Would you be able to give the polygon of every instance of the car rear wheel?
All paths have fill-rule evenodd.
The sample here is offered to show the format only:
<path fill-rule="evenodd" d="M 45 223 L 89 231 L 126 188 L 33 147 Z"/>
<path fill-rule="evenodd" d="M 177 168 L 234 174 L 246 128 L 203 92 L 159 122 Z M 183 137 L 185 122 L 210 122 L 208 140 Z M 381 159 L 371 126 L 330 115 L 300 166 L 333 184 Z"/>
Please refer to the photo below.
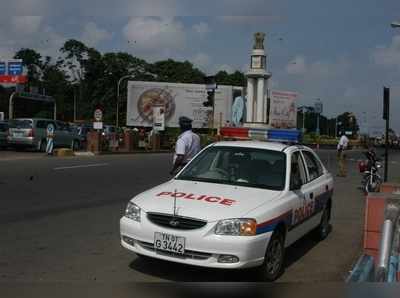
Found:
<path fill-rule="evenodd" d="M 284 244 L 284 233 L 281 228 L 277 230 L 275 230 L 269 242 L 266 252 L 263 265 L 259 268 L 259 272 L 261 277 L 264 281 L 274 281 L 283 273 L 284 269 L 284 255 L 285 251 Z"/>

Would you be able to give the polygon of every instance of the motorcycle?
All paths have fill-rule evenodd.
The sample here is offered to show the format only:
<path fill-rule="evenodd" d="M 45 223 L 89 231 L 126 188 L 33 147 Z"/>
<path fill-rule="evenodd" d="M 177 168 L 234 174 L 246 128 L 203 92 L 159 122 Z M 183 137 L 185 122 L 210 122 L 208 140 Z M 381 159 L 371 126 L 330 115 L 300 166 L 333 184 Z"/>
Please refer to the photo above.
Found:
<path fill-rule="evenodd" d="M 378 160 L 374 151 L 369 151 L 365 153 L 367 160 L 359 162 L 359 170 L 363 177 L 361 184 L 363 190 L 365 194 L 372 192 L 378 192 L 382 183 L 382 179 L 379 173 L 379 169 L 382 168 L 382 164 Z"/>

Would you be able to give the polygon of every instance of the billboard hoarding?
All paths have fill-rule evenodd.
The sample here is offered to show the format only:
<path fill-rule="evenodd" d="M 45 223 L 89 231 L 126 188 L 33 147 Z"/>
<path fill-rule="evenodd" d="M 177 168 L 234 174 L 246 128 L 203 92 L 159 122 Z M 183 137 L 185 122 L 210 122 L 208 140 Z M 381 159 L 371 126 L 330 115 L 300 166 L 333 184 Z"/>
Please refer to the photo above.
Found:
<path fill-rule="evenodd" d="M 272 127 L 277 128 L 297 128 L 297 117 L 296 100 L 298 96 L 298 93 L 287 91 L 271 90 L 270 103 L 269 123 Z"/>
<path fill-rule="evenodd" d="M 231 111 L 233 92 L 234 87 L 230 86 L 219 86 L 215 93 L 215 104 L 214 121 L 211 121 L 212 115 L 212 107 L 203 107 L 203 103 L 207 98 L 206 85 L 202 84 L 182 84 L 155 82 L 128 81 L 128 88 L 127 111 L 127 126 L 136 126 L 153 127 L 153 120 L 154 114 L 152 109 L 156 106 L 164 106 L 164 119 L 166 127 L 179 127 L 179 116 L 186 116 L 194 120 L 192 124 L 194 128 L 209 128 L 213 122 L 215 129 L 226 122 L 231 120 Z"/>

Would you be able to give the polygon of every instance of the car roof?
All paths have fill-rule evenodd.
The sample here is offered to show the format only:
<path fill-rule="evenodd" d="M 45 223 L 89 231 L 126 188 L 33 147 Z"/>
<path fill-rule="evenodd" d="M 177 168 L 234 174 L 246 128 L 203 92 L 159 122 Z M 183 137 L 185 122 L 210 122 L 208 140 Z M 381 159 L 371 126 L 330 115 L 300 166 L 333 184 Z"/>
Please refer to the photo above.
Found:
<path fill-rule="evenodd" d="M 292 145 L 293 144 L 288 144 L 272 141 L 259 141 L 253 140 L 251 141 L 221 141 L 213 144 L 213 146 L 224 146 L 235 147 L 250 148 L 263 149 L 275 151 L 281 151 L 281 152 L 285 151 L 289 152 L 300 149 L 304 149 L 313 150 L 305 146 L 296 144 Z"/>

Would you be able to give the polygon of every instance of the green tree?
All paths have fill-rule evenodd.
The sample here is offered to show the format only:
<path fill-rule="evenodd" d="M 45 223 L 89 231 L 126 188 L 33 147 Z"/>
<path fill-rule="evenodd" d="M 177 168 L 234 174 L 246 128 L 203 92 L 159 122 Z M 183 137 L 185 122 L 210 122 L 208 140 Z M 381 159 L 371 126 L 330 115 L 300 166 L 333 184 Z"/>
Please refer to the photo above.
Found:
<path fill-rule="evenodd" d="M 128 80 L 139 80 L 150 81 L 154 80 L 154 75 L 150 73 L 149 64 L 145 61 L 123 52 L 117 53 L 105 53 L 102 57 L 101 63 L 102 63 L 103 70 L 100 77 L 95 82 L 95 88 L 93 92 L 94 104 L 102 106 L 105 112 L 104 116 L 107 121 L 115 121 L 117 93 L 117 84 L 120 79 L 125 76 L 131 76 L 131 78 L 123 80 L 120 85 L 120 97 L 119 101 L 120 105 L 120 112 L 119 119 L 123 120 L 126 115 L 125 109 L 127 84 Z"/>
<path fill-rule="evenodd" d="M 46 94 L 50 95 L 56 100 L 58 113 L 57 118 L 68 121 L 72 121 L 73 117 L 72 113 L 73 107 L 73 100 L 72 87 L 70 83 L 68 82 L 66 73 L 56 65 L 52 64 L 48 61 L 44 70 L 43 77 L 43 86 L 46 91 Z"/>
<path fill-rule="evenodd" d="M 40 83 L 41 75 L 43 71 L 44 64 L 43 63 L 41 54 L 37 52 L 33 49 L 27 48 L 22 48 L 14 55 L 14 59 L 22 59 L 23 63 L 24 66 L 27 67 L 28 71 L 28 87 L 31 86 L 38 86 L 39 88 Z"/>
<path fill-rule="evenodd" d="M 215 76 L 217 84 L 222 85 L 229 85 L 242 87 L 246 85 L 246 77 L 243 72 L 237 71 L 233 72 L 235 73 L 229 74 L 223 70 L 224 71 L 219 71 Z"/>
<path fill-rule="evenodd" d="M 156 62 L 150 66 L 150 73 L 154 74 L 155 80 L 163 82 L 182 83 L 195 83 L 200 84 L 204 83 L 204 73 L 199 70 L 193 66 L 193 64 L 188 61 L 181 62 L 168 59 L 169 60 L 160 61 Z"/>

